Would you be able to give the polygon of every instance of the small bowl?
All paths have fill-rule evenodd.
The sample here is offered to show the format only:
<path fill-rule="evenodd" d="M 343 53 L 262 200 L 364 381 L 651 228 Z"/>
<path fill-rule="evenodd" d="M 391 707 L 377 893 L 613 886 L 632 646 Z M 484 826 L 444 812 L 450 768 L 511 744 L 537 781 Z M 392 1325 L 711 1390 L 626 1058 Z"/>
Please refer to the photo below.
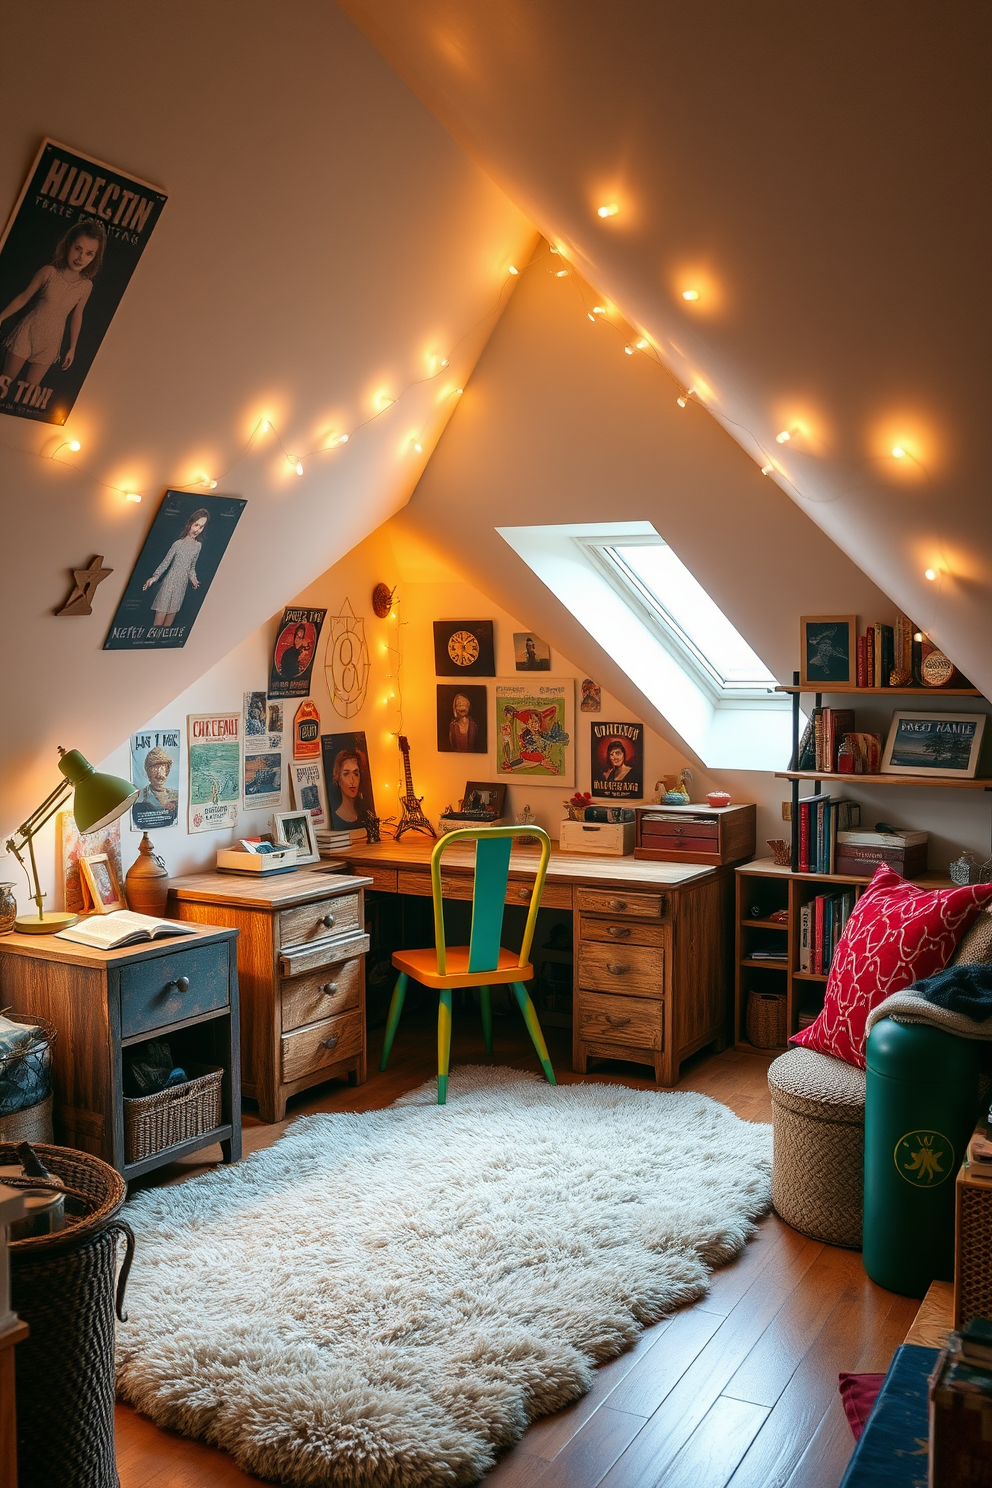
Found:
<path fill-rule="evenodd" d="M 707 801 L 709 806 L 715 809 L 728 807 L 731 803 L 731 797 L 729 793 L 721 791 L 715 791 L 707 794 Z"/>

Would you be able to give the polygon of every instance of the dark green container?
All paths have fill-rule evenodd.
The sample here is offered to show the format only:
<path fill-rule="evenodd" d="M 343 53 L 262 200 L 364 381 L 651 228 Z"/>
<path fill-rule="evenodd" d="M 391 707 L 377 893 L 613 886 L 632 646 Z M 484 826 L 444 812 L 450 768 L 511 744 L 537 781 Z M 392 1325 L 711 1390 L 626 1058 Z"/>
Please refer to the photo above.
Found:
<path fill-rule="evenodd" d="M 978 1114 L 979 1051 L 975 1042 L 933 1028 L 883 1019 L 872 1028 L 866 1047 L 865 1165 L 863 1263 L 868 1276 L 880 1286 L 903 1295 L 923 1298 L 933 1279 L 953 1280 L 955 1179 Z"/>

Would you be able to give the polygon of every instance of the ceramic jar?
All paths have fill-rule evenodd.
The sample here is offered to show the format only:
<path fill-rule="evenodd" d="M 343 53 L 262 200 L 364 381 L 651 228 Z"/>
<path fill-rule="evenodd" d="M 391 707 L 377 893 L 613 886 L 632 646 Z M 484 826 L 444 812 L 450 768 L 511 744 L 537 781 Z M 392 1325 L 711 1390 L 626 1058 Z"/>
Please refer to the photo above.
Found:
<path fill-rule="evenodd" d="M 10 882 L 0 882 L 0 934 L 6 934 L 13 930 L 17 914 L 17 905 L 14 893 L 14 884 Z"/>

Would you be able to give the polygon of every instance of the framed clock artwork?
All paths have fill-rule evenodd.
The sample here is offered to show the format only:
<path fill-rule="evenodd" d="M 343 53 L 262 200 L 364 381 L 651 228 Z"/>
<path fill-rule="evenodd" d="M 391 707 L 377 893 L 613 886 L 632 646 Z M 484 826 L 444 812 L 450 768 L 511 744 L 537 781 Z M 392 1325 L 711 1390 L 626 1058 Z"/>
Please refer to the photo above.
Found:
<path fill-rule="evenodd" d="M 434 622 L 435 675 L 439 676 L 462 677 L 495 676 L 494 629 L 492 620 L 444 620 Z"/>

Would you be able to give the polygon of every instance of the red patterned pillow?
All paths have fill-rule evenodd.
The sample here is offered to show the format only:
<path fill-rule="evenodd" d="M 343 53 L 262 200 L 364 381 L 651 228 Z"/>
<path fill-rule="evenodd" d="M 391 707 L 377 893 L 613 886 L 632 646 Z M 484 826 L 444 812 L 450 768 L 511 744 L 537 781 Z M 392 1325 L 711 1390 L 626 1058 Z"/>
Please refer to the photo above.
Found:
<path fill-rule="evenodd" d="M 865 1028 L 868 1012 L 887 997 L 942 969 L 950 960 L 957 943 L 984 904 L 992 900 L 992 884 L 930 890 L 917 889 L 885 864 L 879 866 L 852 913 L 834 954 L 826 988 L 823 1011 L 813 1023 L 790 1040 L 864 1069 Z"/>

